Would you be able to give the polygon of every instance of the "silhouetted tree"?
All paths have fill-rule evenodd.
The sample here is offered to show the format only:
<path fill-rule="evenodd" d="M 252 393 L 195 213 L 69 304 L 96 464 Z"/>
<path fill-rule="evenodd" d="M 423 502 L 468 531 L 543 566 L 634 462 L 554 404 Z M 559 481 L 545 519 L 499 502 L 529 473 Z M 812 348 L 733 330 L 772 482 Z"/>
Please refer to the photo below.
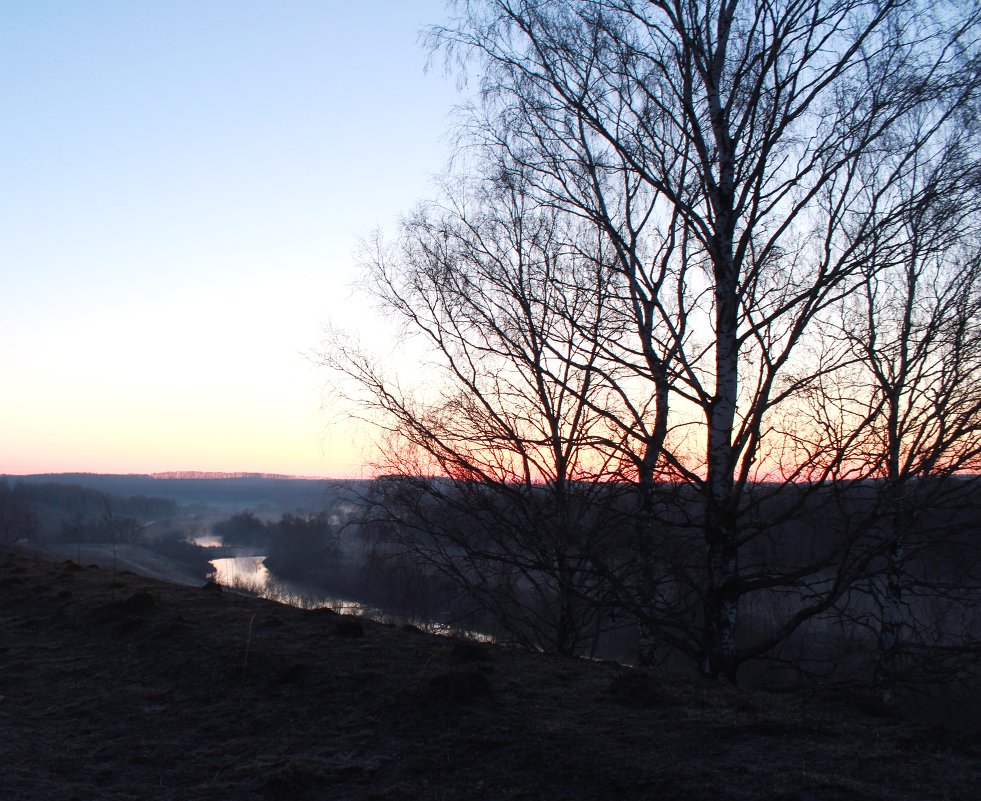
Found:
<path fill-rule="evenodd" d="M 976 130 L 966 127 L 949 133 L 941 145 L 903 166 L 904 179 L 895 189 L 907 198 L 905 214 L 875 228 L 874 235 L 888 239 L 887 247 L 872 241 L 860 283 L 824 328 L 824 352 L 841 348 L 848 364 L 816 385 L 795 431 L 809 436 L 808 449 L 812 454 L 846 453 L 836 458 L 854 475 L 871 481 L 877 495 L 865 521 L 879 554 L 870 584 L 876 645 L 875 682 L 884 701 L 891 698 L 895 681 L 902 678 L 899 658 L 909 648 L 944 650 L 947 663 L 960 647 L 962 661 L 981 651 L 981 630 L 969 620 L 971 607 L 981 603 L 981 551 L 951 531 L 971 518 L 979 500 L 981 465 L 981 235 Z M 927 608 L 943 602 L 961 619 L 952 629 L 929 617 Z M 884 168 L 899 169 L 886 156 L 869 165 L 865 185 L 875 187 Z M 899 236 L 887 230 L 889 223 L 898 226 Z M 962 563 L 956 570 L 950 561 L 952 556 Z"/>
<path fill-rule="evenodd" d="M 591 480 L 620 480 L 635 486 L 634 529 L 642 535 L 633 572 L 600 550 L 589 558 L 588 581 L 600 576 L 655 637 L 690 657 L 705 675 L 734 680 L 742 663 L 771 652 L 803 627 L 840 606 L 852 589 L 866 582 L 892 544 L 849 523 L 849 515 L 864 501 L 840 497 L 835 531 L 810 528 L 815 503 L 828 499 L 827 487 L 857 488 L 875 472 L 857 448 L 871 421 L 834 413 L 834 387 L 856 362 L 854 349 L 826 338 L 845 302 L 866 292 L 909 246 L 909 222 L 934 190 L 909 176 L 947 163 L 963 165 L 950 179 L 956 189 L 977 181 L 978 7 L 967 3 L 832 1 L 490 0 L 458 3 L 456 20 L 431 32 L 432 47 L 480 71 L 480 102 L 462 128 L 468 155 L 495 192 L 475 197 L 453 227 L 428 217 L 404 230 L 419 243 L 374 273 L 382 306 L 435 345 L 436 361 L 453 377 L 453 394 L 416 403 L 354 349 L 337 349 L 331 363 L 359 383 L 373 420 L 394 438 L 433 456 L 431 471 L 476 482 L 536 481 L 528 442 L 549 451 L 548 468 L 570 443 Z M 817 397 L 835 434 L 791 428 L 801 404 Z M 582 263 L 575 277 L 544 272 L 531 299 L 525 289 L 529 264 L 553 265 Z M 503 232 L 477 223 L 501 209 L 502 189 L 519 199 Z M 546 216 L 549 247 L 526 259 L 528 231 Z M 472 281 L 472 252 L 498 270 L 489 281 Z M 740 626 L 740 613 L 766 604 L 767 625 Z M 543 424 L 556 397 L 563 399 L 558 431 Z M 428 465 L 411 459 L 400 466 L 418 470 Z M 788 532 L 804 540 L 787 547 Z"/>
<path fill-rule="evenodd" d="M 325 357 L 334 368 L 352 379 L 359 405 L 389 430 L 379 471 L 406 477 L 375 486 L 367 508 L 371 526 L 394 535 L 388 544 L 419 555 L 443 577 L 456 584 L 513 639 L 568 654 L 581 648 L 602 626 L 597 597 L 602 594 L 592 563 L 611 536 L 612 483 L 624 469 L 607 425 L 596 409 L 612 403 L 596 374 L 600 346 L 580 329 L 602 324 L 607 295 L 603 256 L 595 228 L 566 219 L 527 196 L 521 183 L 502 173 L 483 181 L 461 182 L 446 188 L 442 203 L 425 204 L 405 223 L 400 240 L 390 249 L 377 242 L 365 265 L 370 290 L 439 352 L 440 364 L 430 371 L 430 385 L 418 395 L 403 390 L 346 340 L 336 337 Z M 607 454 L 595 446 L 607 442 Z"/>
<path fill-rule="evenodd" d="M 495 2 L 462 4 L 458 24 L 434 31 L 433 43 L 481 64 L 483 103 L 472 129 L 542 201 L 600 227 L 615 258 L 612 274 L 632 342 L 604 340 L 605 355 L 647 379 L 631 408 L 650 410 L 638 420 L 608 415 L 626 431 L 647 434 L 645 467 L 690 485 L 697 501 L 688 523 L 702 530 L 702 567 L 692 578 L 701 600 L 701 621 L 675 643 L 695 655 L 705 673 L 733 679 L 741 662 L 766 652 L 809 618 L 832 606 L 865 566 L 846 539 L 805 565 L 781 572 L 753 556 L 752 541 L 766 537 L 780 521 L 759 517 L 764 494 L 754 480 L 772 476 L 775 452 L 784 446 L 775 424 L 816 381 L 843 365 L 820 347 L 821 323 L 907 236 L 902 223 L 923 196 L 900 191 L 913 163 L 939 162 L 971 142 L 948 141 L 952 130 L 976 130 L 978 8 L 955 3 L 933 11 L 914 3 L 828 2 Z M 808 574 L 812 597 L 830 564 L 839 577 L 756 641 L 737 644 L 738 615 L 746 596 L 799 586 Z M 816 475 L 806 459 L 780 479 L 820 484 L 837 475 L 848 454 L 838 454 Z M 651 609 L 651 622 L 673 640 L 671 609 Z M 819 350 L 826 358 L 814 364 L 808 357 Z"/>

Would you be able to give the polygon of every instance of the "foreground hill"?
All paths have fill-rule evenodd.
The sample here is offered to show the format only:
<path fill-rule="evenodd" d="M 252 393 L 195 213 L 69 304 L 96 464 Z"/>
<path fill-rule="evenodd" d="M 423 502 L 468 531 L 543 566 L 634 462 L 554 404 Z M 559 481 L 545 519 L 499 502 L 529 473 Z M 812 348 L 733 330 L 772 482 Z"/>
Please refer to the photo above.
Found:
<path fill-rule="evenodd" d="M 974 799 L 981 782 L 981 749 L 976 740 L 938 725 L 916 724 L 870 714 L 839 699 L 776 697 L 688 681 L 661 681 L 619 666 L 535 655 L 317 611 L 301 610 L 205 587 L 185 587 L 66 562 L 54 564 L 0 555 L 0 799 L 609 799 L 777 799 L 808 801 L 839 799 Z"/>

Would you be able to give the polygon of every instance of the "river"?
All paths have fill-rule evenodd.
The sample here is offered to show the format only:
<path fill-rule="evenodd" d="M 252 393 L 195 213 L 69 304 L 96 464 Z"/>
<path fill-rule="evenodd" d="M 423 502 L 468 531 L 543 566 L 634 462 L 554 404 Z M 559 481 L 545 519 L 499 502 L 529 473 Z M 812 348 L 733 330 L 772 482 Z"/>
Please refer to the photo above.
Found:
<path fill-rule="evenodd" d="M 487 634 L 415 618 L 398 610 L 373 607 L 360 602 L 327 594 L 322 591 L 277 578 L 264 565 L 266 557 L 262 555 L 248 555 L 212 559 L 210 563 L 214 570 L 214 580 L 220 585 L 279 602 L 306 609 L 327 608 L 342 614 L 358 614 L 381 622 L 401 624 L 410 623 L 433 633 L 460 635 L 485 642 L 492 642 L 493 638 Z"/>
<path fill-rule="evenodd" d="M 214 580 L 220 585 L 255 594 L 261 597 L 303 608 L 328 608 L 340 613 L 365 615 L 375 619 L 389 621 L 400 618 L 396 613 L 371 607 L 359 602 L 337 597 L 290 582 L 275 578 L 265 566 L 265 556 L 249 555 L 213 559 L 209 562 L 214 569 Z"/>

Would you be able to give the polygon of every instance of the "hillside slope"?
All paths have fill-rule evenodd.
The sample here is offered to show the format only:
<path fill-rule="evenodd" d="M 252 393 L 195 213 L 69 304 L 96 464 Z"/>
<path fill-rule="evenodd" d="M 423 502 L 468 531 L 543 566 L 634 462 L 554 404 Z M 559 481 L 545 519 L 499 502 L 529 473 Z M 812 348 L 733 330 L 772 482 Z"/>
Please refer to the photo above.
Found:
<path fill-rule="evenodd" d="M 305 611 L 210 588 L 178 586 L 67 562 L 42 564 L 16 556 L 0 558 L 0 799 L 114 799 L 777 799 L 808 801 L 835 799 L 974 799 L 981 782 L 981 749 L 972 738 L 945 729 L 872 716 L 839 700 L 777 697 L 683 680 L 661 681 L 620 666 L 536 655 L 315 611 Z"/>

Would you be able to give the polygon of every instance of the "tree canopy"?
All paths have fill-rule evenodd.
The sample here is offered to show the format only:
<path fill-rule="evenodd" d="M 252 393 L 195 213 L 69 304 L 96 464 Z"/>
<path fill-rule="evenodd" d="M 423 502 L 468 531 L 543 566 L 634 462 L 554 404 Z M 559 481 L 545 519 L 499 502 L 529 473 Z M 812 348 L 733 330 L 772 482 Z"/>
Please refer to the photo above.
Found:
<path fill-rule="evenodd" d="M 454 3 L 454 20 L 429 32 L 428 46 L 479 81 L 479 98 L 459 129 L 465 173 L 448 179 L 439 198 L 407 217 L 397 240 L 366 255 L 366 284 L 383 306 L 429 344 L 434 359 L 422 393 L 391 380 L 375 361 L 340 339 L 325 354 L 371 420 L 389 434 L 384 472 L 440 475 L 466 486 L 541 498 L 544 486 L 568 510 L 570 494 L 588 494 L 597 531 L 622 533 L 582 539 L 564 530 L 591 579 L 575 578 L 579 597 L 613 597 L 659 642 L 688 655 L 704 674 L 735 680 L 741 664 L 772 651 L 823 616 L 845 609 L 873 574 L 888 575 L 889 592 L 875 597 L 884 619 L 898 615 L 909 527 L 872 523 L 913 481 L 957 476 L 917 502 L 949 505 L 981 468 L 979 301 L 979 7 L 973 3 L 867 2 L 863 0 L 649 0 L 477 0 Z M 554 545 L 519 567 L 524 582 L 549 574 L 557 588 L 568 549 Z M 401 524 L 440 536 L 430 508 L 417 504 L 400 514 Z M 885 623 L 878 632 L 880 651 L 890 650 L 894 637 Z M 770 611 L 744 626 L 740 616 L 762 604 Z M 457 530 L 451 559 L 469 546 Z M 818 505 L 833 532 L 814 525 Z"/>

